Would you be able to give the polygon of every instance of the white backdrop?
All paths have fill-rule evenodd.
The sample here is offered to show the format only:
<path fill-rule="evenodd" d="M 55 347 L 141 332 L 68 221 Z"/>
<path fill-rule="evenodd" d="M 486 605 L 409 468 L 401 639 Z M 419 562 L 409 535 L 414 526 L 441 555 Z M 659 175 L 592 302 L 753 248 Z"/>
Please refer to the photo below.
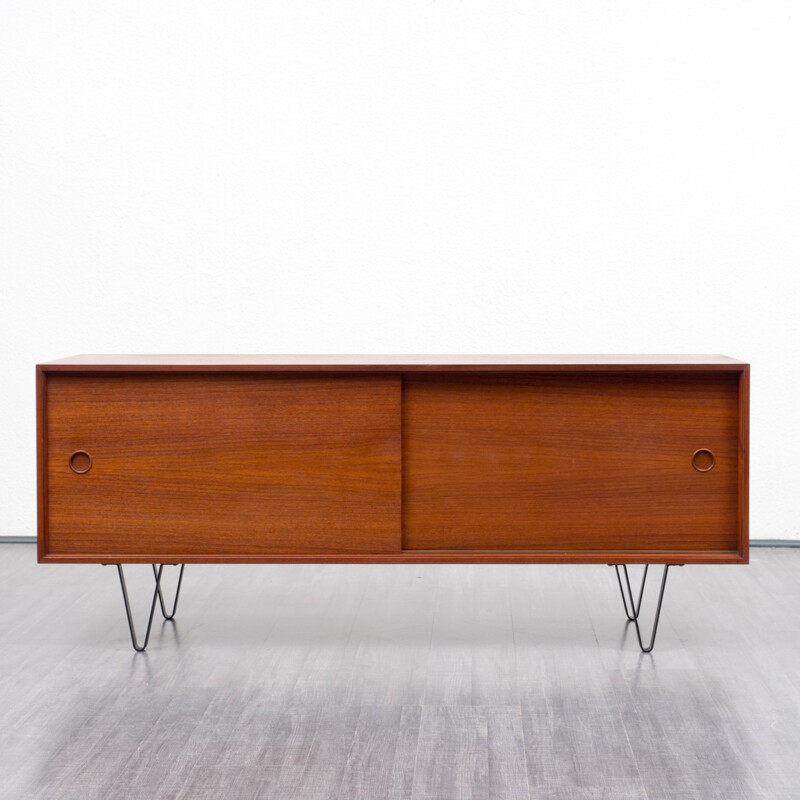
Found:
<path fill-rule="evenodd" d="M 3 455 L 0 459 L 0 536 L 35 533 L 34 363 L 80 352 L 339 352 L 410 353 L 565 352 L 723 353 L 753 362 L 751 535 L 755 538 L 800 538 L 800 297 L 795 276 L 800 263 L 800 25 L 797 4 L 770 0 L 626 2 L 392 0 L 125 2 L 117 0 L 0 0 L 0 231 Z"/>

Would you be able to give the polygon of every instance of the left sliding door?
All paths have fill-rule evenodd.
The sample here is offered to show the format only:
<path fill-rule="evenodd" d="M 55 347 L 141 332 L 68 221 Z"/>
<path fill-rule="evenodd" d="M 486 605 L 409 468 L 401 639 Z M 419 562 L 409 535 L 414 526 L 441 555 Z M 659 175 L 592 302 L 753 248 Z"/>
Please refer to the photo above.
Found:
<path fill-rule="evenodd" d="M 52 373 L 45 376 L 40 463 L 41 559 L 57 561 L 203 561 L 244 561 L 307 554 L 399 553 L 401 548 L 400 513 L 400 378 L 395 376 L 323 376 L 226 373 L 97 375 Z"/>

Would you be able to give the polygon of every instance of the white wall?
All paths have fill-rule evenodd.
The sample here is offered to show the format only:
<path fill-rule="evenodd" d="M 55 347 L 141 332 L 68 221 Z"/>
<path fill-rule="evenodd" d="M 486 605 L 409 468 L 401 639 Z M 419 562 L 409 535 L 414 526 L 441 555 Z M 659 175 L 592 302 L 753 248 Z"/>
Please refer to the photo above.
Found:
<path fill-rule="evenodd" d="M 0 231 L 3 455 L 0 459 L 0 535 L 35 533 L 34 363 L 79 352 L 720 352 L 753 362 L 751 534 L 755 538 L 800 538 L 800 297 L 795 276 L 800 258 L 800 12 L 794 2 L 645 2 L 342 0 L 259 2 L 159 2 L 0 0 Z"/>

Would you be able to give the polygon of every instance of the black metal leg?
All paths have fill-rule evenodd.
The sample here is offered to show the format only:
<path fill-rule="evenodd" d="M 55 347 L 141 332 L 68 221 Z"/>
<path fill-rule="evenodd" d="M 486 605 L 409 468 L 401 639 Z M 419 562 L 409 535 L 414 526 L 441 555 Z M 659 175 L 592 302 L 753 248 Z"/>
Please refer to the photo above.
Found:
<path fill-rule="evenodd" d="M 614 565 L 626 615 L 629 621 L 633 621 L 638 618 L 642 600 L 644 588 L 647 576 L 649 565 L 645 565 L 644 571 L 641 583 L 637 605 L 631 608 L 631 612 L 628 611 L 628 605 L 619 572 L 619 565 Z M 627 566 L 623 565 L 625 572 L 627 581 Z"/>
<path fill-rule="evenodd" d="M 157 591 L 162 614 L 165 620 L 173 620 L 176 612 L 185 566 L 185 564 L 181 564 L 175 596 L 171 613 L 167 614 L 160 584 L 160 580 L 154 563 L 152 567 L 156 583 Z"/>
<path fill-rule="evenodd" d="M 176 611 L 185 564 L 181 566 L 175 598 L 171 613 L 167 614 L 161 587 L 161 582 L 164 564 L 152 565 L 155 582 L 155 588 L 152 601 L 145 635 L 143 643 L 139 644 L 134 625 L 122 564 L 117 564 L 118 573 L 133 647 L 138 653 L 145 650 L 149 641 L 157 602 L 159 602 L 165 620 L 173 620 Z"/>
<path fill-rule="evenodd" d="M 153 596 L 149 616 L 146 632 L 143 644 L 138 643 L 125 581 L 123 569 L 121 564 L 117 564 L 118 571 L 132 643 L 134 650 L 141 652 L 145 650 L 149 641 L 156 604 L 160 590 L 160 581 L 163 568 L 163 563 L 156 572 L 153 564 L 155 574 L 156 586 Z"/>
<path fill-rule="evenodd" d="M 670 565 L 664 565 L 662 578 L 649 646 L 645 647 L 642 638 L 638 619 L 649 565 L 646 565 L 639 593 L 638 602 L 634 604 L 633 594 L 626 565 L 622 565 L 625 577 L 625 582 L 627 590 L 627 600 L 619 573 L 619 565 L 614 565 L 617 575 L 626 615 L 629 621 L 634 623 L 640 647 L 643 653 L 648 653 L 652 651 L 656 637 L 668 572 Z M 631 611 L 628 610 L 628 600 L 629 598 Z"/>

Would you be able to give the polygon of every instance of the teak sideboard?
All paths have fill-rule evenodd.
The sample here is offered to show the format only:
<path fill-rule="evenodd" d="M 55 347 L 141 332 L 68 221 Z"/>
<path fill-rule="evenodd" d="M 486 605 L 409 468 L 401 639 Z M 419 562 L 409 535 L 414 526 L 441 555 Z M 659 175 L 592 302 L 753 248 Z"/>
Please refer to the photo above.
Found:
<path fill-rule="evenodd" d="M 748 562 L 748 475 L 749 365 L 724 356 L 646 356 L 78 356 L 37 365 L 39 561 L 118 564 L 134 648 L 141 649 L 134 633 L 121 564 L 151 562 L 156 579 L 152 610 L 158 597 L 166 617 L 161 584 L 162 565 L 204 562 L 304 562 L 599 563 L 615 565 L 628 618 L 638 626 L 638 608 L 628 578 L 628 564 L 665 564 L 657 615 L 669 565 Z"/>

